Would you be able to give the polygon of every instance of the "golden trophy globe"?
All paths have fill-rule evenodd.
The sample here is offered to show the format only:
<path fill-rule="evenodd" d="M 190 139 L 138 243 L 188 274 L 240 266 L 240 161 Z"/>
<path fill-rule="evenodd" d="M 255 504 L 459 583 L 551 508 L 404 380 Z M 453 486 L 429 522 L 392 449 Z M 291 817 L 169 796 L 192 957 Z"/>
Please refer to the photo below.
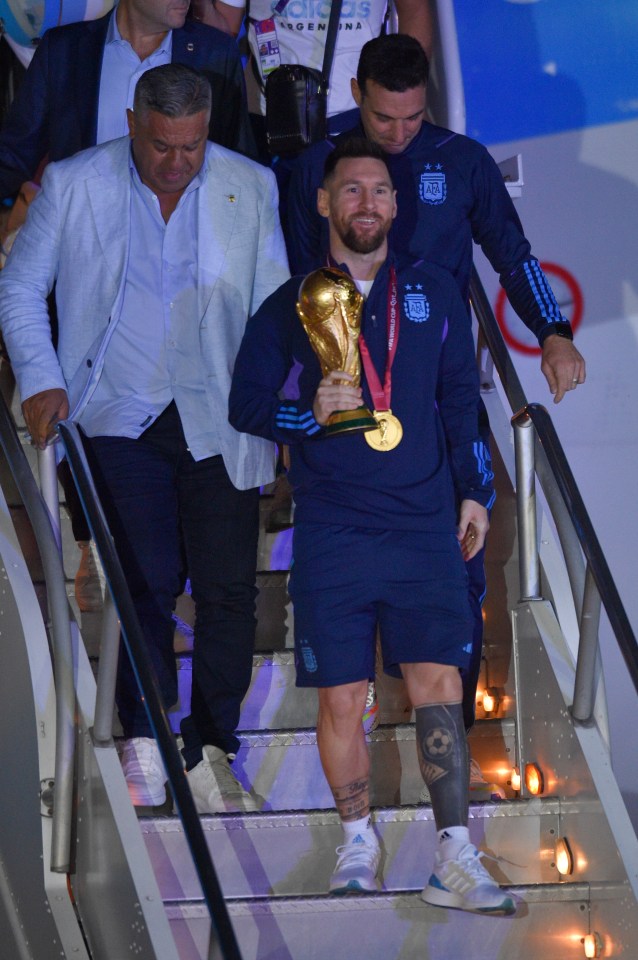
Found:
<path fill-rule="evenodd" d="M 319 360 L 324 378 L 330 371 L 343 370 L 352 376 L 354 386 L 359 386 L 361 381 L 361 365 L 358 343 L 364 299 L 350 276 L 342 271 L 331 267 L 323 267 L 307 275 L 300 285 L 296 310 L 312 346 Z M 329 418 L 324 428 L 325 435 L 339 435 L 347 432 L 375 430 L 378 425 L 368 408 L 364 404 L 355 410 L 335 411 Z"/>

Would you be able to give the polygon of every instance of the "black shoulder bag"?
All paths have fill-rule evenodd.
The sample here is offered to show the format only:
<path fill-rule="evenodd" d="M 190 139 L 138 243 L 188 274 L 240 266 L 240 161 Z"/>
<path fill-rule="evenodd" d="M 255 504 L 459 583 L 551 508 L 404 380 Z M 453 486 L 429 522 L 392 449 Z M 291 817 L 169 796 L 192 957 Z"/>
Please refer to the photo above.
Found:
<path fill-rule="evenodd" d="M 282 64 L 267 76 L 265 86 L 266 112 L 266 133 L 268 148 L 271 155 L 291 156 L 298 153 L 311 144 L 327 137 L 327 97 L 342 4 L 342 0 L 333 0 L 328 24 L 322 69 L 318 71 L 299 64 Z"/>

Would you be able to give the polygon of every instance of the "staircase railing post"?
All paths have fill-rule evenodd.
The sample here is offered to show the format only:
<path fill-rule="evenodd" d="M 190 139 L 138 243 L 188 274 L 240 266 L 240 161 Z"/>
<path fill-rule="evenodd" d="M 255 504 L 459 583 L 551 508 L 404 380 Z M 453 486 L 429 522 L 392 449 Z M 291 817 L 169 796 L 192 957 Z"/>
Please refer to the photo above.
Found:
<path fill-rule="evenodd" d="M 111 595 L 110 588 L 107 583 L 103 608 L 100 641 L 100 654 L 97 677 L 93 734 L 96 742 L 102 744 L 110 743 L 113 733 L 113 707 L 115 696 L 120 643 L 119 636 L 119 619 L 117 609 Z"/>
<path fill-rule="evenodd" d="M 55 444 L 50 444 L 43 450 L 38 450 L 37 455 L 39 485 L 42 496 L 47 508 L 52 527 L 60 555 L 62 556 L 61 526 L 57 472 L 57 466 L 55 452 Z"/>
<path fill-rule="evenodd" d="M 540 564 L 537 537 L 536 490 L 535 485 L 535 434 L 531 419 L 524 409 L 513 417 L 516 469 L 516 487 L 520 584 L 521 601 L 540 599 Z"/>
<path fill-rule="evenodd" d="M 589 563 L 586 572 L 584 593 L 580 624 L 580 633 L 574 690 L 574 697 L 571 712 L 575 721 L 586 725 L 592 722 L 596 691 L 597 663 L 599 651 L 599 627 L 601 607 L 601 599 Z"/>
<path fill-rule="evenodd" d="M 56 691 L 56 732 L 55 777 L 52 832 L 51 871 L 64 873 L 70 870 L 73 820 L 73 782 L 76 739 L 74 718 L 75 714 L 74 653 L 70 627 L 68 601 L 66 594 L 62 549 L 61 527 L 55 444 L 50 444 L 43 450 L 38 450 L 38 475 L 40 489 L 59 556 L 58 571 L 51 570 L 51 557 L 48 563 L 43 555 L 48 602 L 52 625 L 54 656 L 53 660 Z"/>
<path fill-rule="evenodd" d="M 51 510 L 51 502 L 45 503 L 18 437 L 14 422 L 3 398 L 0 402 L 0 443 L 27 512 L 39 547 L 46 584 L 48 605 L 51 622 L 51 638 L 56 698 L 55 786 L 52 825 L 51 859 L 50 864 L 52 872 L 68 873 L 71 865 L 75 732 L 74 653 L 64 575 L 60 550 L 60 538 L 54 532 L 54 517 L 59 516 L 59 508 Z M 54 488 L 57 502 L 57 479 L 54 486 L 55 468 L 55 455 L 53 449 L 47 449 L 40 458 L 49 499 Z"/>

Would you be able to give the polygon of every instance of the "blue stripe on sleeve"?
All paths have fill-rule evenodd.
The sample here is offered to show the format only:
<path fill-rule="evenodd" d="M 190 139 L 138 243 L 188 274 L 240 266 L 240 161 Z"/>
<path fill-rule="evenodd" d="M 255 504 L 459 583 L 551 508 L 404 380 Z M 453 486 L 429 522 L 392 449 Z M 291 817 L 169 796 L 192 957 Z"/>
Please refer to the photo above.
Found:
<path fill-rule="evenodd" d="M 318 432 L 321 428 L 310 411 L 299 414 L 295 407 L 289 406 L 282 406 L 276 414 L 275 423 L 277 428 L 283 430 L 296 430 L 303 431 L 306 435 L 311 436 Z"/>
<path fill-rule="evenodd" d="M 561 314 L 558 304 L 539 263 L 533 260 L 525 263 L 524 268 L 533 294 L 542 316 L 546 318 L 548 323 L 565 322 L 565 318 Z"/>
<path fill-rule="evenodd" d="M 489 452 L 486 446 L 481 440 L 473 444 L 473 449 L 477 464 L 477 468 L 484 484 L 488 484 L 494 479 L 494 475 L 491 469 Z"/>

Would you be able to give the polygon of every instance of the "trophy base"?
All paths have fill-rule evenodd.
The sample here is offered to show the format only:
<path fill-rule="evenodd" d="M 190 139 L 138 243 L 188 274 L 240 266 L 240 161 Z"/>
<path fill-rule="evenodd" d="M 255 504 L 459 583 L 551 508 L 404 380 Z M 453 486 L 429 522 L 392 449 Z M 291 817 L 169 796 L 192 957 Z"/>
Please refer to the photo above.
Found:
<path fill-rule="evenodd" d="M 354 410 L 344 411 L 335 411 L 328 420 L 324 428 L 323 437 L 338 435 L 351 432 L 360 432 L 378 429 L 378 424 L 366 406 L 364 405 Z"/>

